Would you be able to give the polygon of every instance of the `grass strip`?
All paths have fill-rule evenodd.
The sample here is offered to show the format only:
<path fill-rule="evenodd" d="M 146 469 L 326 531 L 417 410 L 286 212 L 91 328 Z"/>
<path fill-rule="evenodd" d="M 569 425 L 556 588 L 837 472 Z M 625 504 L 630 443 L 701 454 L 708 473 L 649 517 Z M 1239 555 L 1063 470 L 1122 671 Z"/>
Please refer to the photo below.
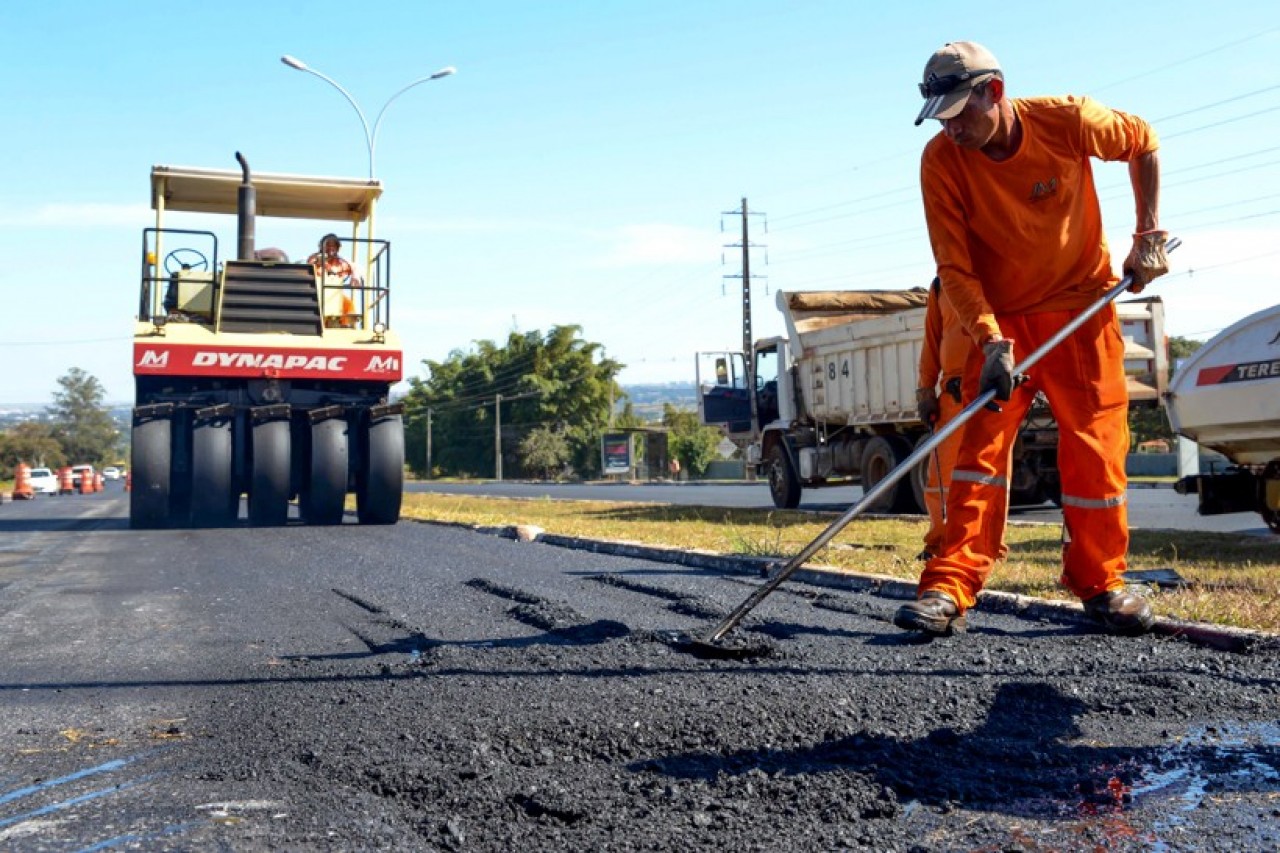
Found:
<path fill-rule="evenodd" d="M 402 517 L 479 526 L 535 525 L 555 534 L 785 560 L 795 555 L 834 521 L 836 514 L 622 502 L 500 498 L 457 495 L 405 493 Z M 1159 615 L 1280 634 L 1280 537 L 1265 538 L 1219 533 L 1166 530 L 1134 530 L 1131 535 L 1129 569 L 1138 570 L 1172 569 L 1184 581 L 1180 586 L 1147 585 L 1147 593 Z M 915 581 L 922 566 L 917 560 L 926 526 L 924 519 L 864 515 L 853 520 L 810 563 L 839 571 L 880 574 Z M 1075 600 L 1060 584 L 1061 525 L 1013 521 L 1007 526 L 1008 558 L 994 568 L 986 588 L 1048 599 Z"/>

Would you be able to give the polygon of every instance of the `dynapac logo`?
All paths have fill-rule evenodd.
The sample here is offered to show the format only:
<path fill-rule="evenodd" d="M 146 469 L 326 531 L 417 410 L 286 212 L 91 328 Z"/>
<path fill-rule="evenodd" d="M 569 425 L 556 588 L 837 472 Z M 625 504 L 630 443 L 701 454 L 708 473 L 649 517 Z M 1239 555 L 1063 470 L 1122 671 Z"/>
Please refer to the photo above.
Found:
<path fill-rule="evenodd" d="M 142 355 L 138 363 L 138 367 L 150 367 L 159 368 L 168 366 L 169 354 L 167 351 L 158 353 L 153 350 L 146 350 Z"/>
<path fill-rule="evenodd" d="M 371 357 L 365 369 L 366 373 L 396 373 L 400 370 L 399 358 L 394 356 L 381 357 L 376 355 Z"/>
<path fill-rule="evenodd" d="M 300 354 L 285 355 L 277 353 L 221 352 L 197 351 L 192 358 L 192 366 L 197 367 L 216 367 L 243 369 L 312 370 L 338 372 L 345 370 L 347 356 L 304 355 Z"/>

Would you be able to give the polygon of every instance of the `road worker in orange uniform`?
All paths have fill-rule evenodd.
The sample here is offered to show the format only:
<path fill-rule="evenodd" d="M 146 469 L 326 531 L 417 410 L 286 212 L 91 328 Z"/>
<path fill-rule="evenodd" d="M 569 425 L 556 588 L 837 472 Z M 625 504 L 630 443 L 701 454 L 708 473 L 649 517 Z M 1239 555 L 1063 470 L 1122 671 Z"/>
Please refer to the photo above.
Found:
<path fill-rule="evenodd" d="M 930 287 L 926 305 L 924 339 L 919 364 L 916 396 L 918 413 L 922 421 L 935 433 L 947 424 L 962 408 L 962 382 L 965 365 L 974 344 L 941 290 L 940 279 L 935 277 Z M 945 516 L 943 502 L 948 491 L 962 432 L 958 430 L 940 444 L 926 462 L 928 471 L 925 500 L 930 522 L 919 559 L 927 559 L 941 552 Z"/>
<path fill-rule="evenodd" d="M 1166 237 L 1158 222 L 1159 167 L 1156 134 L 1146 122 L 1082 96 L 1009 98 L 999 62 L 983 45 L 954 41 L 937 50 L 927 62 L 920 90 L 926 101 L 915 122 L 938 118 L 943 130 L 926 144 L 921 163 L 921 184 L 927 224 L 942 289 L 975 344 L 965 371 L 966 399 L 991 389 L 1002 403 L 998 411 L 980 410 L 966 422 L 947 500 L 948 521 L 941 552 L 927 561 L 914 600 L 894 614 L 897 627 L 936 635 L 961 630 L 999 552 L 1008 500 L 1009 456 L 1019 425 L 1038 391 L 1045 393 L 1058 424 L 1064 531 L 1062 583 L 1083 601 L 1085 612 L 1112 632 L 1144 634 L 1155 621 L 1148 602 L 1123 588 L 1128 538 L 1125 463 L 1129 442 L 1122 338 L 1113 305 L 1099 311 L 1033 367 L 1024 382 L 1013 375 L 1018 355 L 1030 354 L 1115 285 L 1089 158 L 1127 162 L 1136 205 L 1133 246 L 1123 265 L 1136 292 L 1167 270 Z"/>

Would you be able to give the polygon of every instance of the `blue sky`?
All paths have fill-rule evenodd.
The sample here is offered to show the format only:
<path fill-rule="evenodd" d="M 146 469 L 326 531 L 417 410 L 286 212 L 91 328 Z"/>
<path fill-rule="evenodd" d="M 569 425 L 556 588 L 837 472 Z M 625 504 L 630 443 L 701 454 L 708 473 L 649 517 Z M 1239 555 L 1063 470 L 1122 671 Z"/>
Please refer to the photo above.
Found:
<path fill-rule="evenodd" d="M 409 375 L 425 376 L 422 359 L 441 359 L 478 341 L 573 323 L 625 365 L 621 382 L 693 381 L 694 351 L 740 347 L 742 317 L 739 279 L 739 217 L 721 215 L 749 199 L 752 233 L 753 321 L 756 337 L 782 331 L 773 300 L 777 290 L 918 286 L 933 277 L 916 182 L 919 152 L 938 125 L 913 126 L 920 72 L 929 53 L 948 40 L 981 40 L 1001 59 L 1012 95 L 1084 93 L 1153 121 L 1163 140 L 1162 223 L 1185 240 L 1170 275 L 1152 290 L 1166 299 L 1169 333 L 1203 338 L 1278 300 L 1280 256 L 1280 28 L 1262 3 L 1071 4 L 1028 3 L 988 8 L 952 3 L 863 4 L 838 0 L 612 0 L 541 2 L 131 2 L 111 4 L 48 0 L 3 5 L 5 131 L 0 283 L 9 308 L 0 316 L 1 404 L 47 402 L 59 376 L 77 365 L 99 377 L 113 402 L 131 399 L 130 337 L 137 296 L 142 228 L 153 224 L 147 185 L 153 163 L 233 169 L 240 150 L 256 171 L 364 177 L 369 157 L 358 116 L 337 90 L 278 61 L 288 53 L 342 83 L 372 120 L 389 97 L 407 83 L 446 65 L 458 74 L 407 91 L 388 109 L 376 146 L 377 176 L 387 188 L 378 212 L 378 235 L 394 243 L 393 322 L 404 341 Z M 1117 255 L 1127 250 L 1134 211 L 1123 164 L 1096 164 L 1104 215 Z M 323 226 L 258 221 L 258 242 L 305 256 Z"/>

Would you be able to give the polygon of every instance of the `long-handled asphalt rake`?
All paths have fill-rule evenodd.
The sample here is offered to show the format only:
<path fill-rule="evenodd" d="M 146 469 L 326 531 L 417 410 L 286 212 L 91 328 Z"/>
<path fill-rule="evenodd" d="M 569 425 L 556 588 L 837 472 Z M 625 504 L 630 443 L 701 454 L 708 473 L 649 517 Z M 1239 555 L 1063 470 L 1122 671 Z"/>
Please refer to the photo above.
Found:
<path fill-rule="evenodd" d="M 753 646 L 740 648 L 722 646 L 718 644 L 750 612 L 853 520 L 879 499 L 975 414 L 993 402 L 997 391 L 991 389 L 982 393 L 888 473 L 837 519 L 759 587 L 737 608 L 718 624 L 705 639 L 683 639 L 673 644 L 677 649 L 703 658 L 740 659 L 766 656 L 768 649 Z M 1014 368 L 1015 376 L 1027 371 L 1095 314 L 1127 291 L 1132 282 L 1132 276 L 1125 276 L 1116 286 L 1079 314 Z M 1171 252 L 1181 244 L 1180 238 L 1171 238 L 1166 245 L 1166 252 Z"/>

